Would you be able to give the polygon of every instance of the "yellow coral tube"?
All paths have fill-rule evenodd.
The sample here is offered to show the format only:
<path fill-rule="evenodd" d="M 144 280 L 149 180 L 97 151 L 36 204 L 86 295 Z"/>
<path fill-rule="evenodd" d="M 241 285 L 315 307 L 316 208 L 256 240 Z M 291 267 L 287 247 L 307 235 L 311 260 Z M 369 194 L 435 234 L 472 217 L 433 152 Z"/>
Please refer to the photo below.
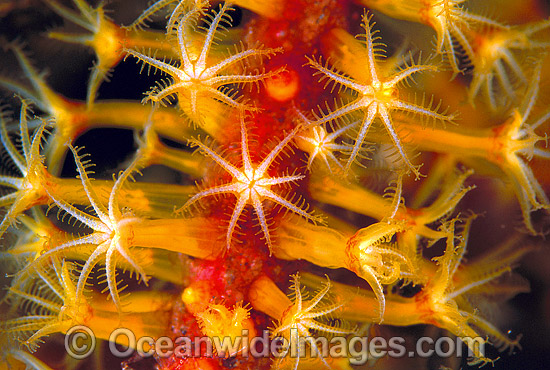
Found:
<path fill-rule="evenodd" d="M 120 317 L 114 304 L 110 301 L 106 301 L 102 295 L 94 295 L 90 301 L 90 303 L 93 308 L 93 314 L 90 319 L 86 324 L 93 331 L 95 336 L 100 339 L 109 340 L 112 333 L 116 328 L 130 328 L 137 339 L 147 336 L 156 338 L 170 334 L 170 326 L 173 304 L 177 299 L 174 295 L 163 292 L 141 291 L 132 293 L 125 302 L 125 313 Z M 127 335 L 121 335 L 116 338 L 116 343 L 126 346 L 130 345 Z"/>
<path fill-rule="evenodd" d="M 430 6 L 426 4 L 428 1 L 412 0 L 359 0 L 360 3 L 368 7 L 379 11 L 393 18 L 421 23 L 426 23 L 426 14 Z"/>
<path fill-rule="evenodd" d="M 118 201 L 121 207 L 127 207 L 137 214 L 144 214 L 149 217 L 162 218 L 166 218 L 173 217 L 174 211 L 174 207 L 179 204 L 183 204 L 197 189 L 193 186 L 186 186 L 152 183 L 140 182 L 126 184 L 119 192 Z M 61 179 L 52 176 L 49 180 L 48 191 L 53 195 L 65 200 L 70 204 L 89 205 L 89 200 L 85 192 L 82 192 L 82 184 L 80 179 Z M 94 180 L 93 187 L 103 204 L 108 203 L 111 190 L 114 184 L 114 181 L 102 180 Z M 42 201 L 46 202 L 45 197 Z"/>
<path fill-rule="evenodd" d="M 140 246 L 150 248 L 157 248 L 169 251 L 183 253 L 193 257 L 205 259 L 213 259 L 219 255 L 222 251 L 223 247 L 222 243 L 216 243 L 219 233 L 217 227 L 212 222 L 205 218 L 196 217 L 188 219 L 169 219 L 145 220 L 136 223 L 132 226 L 133 238 L 131 242 L 133 246 Z"/>
<path fill-rule="evenodd" d="M 273 252 L 274 256 L 281 259 L 290 260 L 297 260 L 304 259 L 317 265 L 330 268 L 336 268 L 345 267 L 347 259 L 346 252 L 346 244 L 347 238 L 342 234 L 335 230 L 323 226 L 319 226 L 311 224 L 299 217 L 292 216 L 282 221 L 278 229 L 278 241 L 274 247 Z"/>
<path fill-rule="evenodd" d="M 292 306 L 292 302 L 276 285 L 269 277 L 262 275 L 253 282 L 249 291 L 249 300 L 255 310 L 262 312 L 274 319 L 279 320 L 281 319 L 288 308 Z"/>

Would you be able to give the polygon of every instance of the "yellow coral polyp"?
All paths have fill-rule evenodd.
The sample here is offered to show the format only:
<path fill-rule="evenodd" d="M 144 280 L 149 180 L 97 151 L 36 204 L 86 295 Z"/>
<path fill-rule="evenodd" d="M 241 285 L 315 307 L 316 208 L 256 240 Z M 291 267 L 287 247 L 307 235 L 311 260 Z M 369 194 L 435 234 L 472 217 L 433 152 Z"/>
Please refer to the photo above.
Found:
<path fill-rule="evenodd" d="M 225 348 L 229 351 L 225 353 L 217 353 L 222 356 L 232 357 L 247 349 L 248 342 L 241 339 L 245 336 L 254 337 L 256 332 L 253 322 L 250 319 L 249 308 L 242 307 L 242 302 L 239 302 L 230 309 L 223 304 L 209 304 L 204 310 L 194 313 L 203 334 L 209 337 L 214 344 L 214 349 Z M 230 345 L 226 342 L 224 348 L 219 346 L 229 339 Z"/>
<path fill-rule="evenodd" d="M 268 277 L 262 276 L 254 282 L 249 297 L 254 308 L 269 315 L 275 320 L 275 326 L 272 332 L 272 337 L 280 336 L 285 339 L 282 350 L 282 355 L 276 363 L 277 368 L 284 367 L 288 364 L 296 369 L 302 359 L 316 361 L 329 368 L 330 358 L 325 358 L 325 354 L 321 351 L 317 342 L 311 340 L 313 332 L 334 335 L 346 335 L 354 333 L 354 329 L 349 329 L 337 322 L 335 323 L 326 320 L 335 311 L 344 305 L 344 301 L 327 302 L 328 295 L 332 286 L 330 280 L 309 299 L 308 293 L 303 292 L 300 283 L 300 276 L 297 274 L 292 277 L 291 294 L 292 300 L 288 299 Z M 303 345 L 299 342 L 305 339 L 311 348 L 310 352 L 302 353 Z M 276 297 L 267 301 L 261 298 Z"/>
<path fill-rule="evenodd" d="M 395 248 L 388 244 L 382 242 L 378 234 L 379 230 L 368 229 L 373 226 L 382 227 L 385 229 L 388 224 L 384 223 L 368 226 L 365 230 L 361 230 L 348 241 L 347 251 L 350 270 L 355 272 L 360 276 L 365 276 L 369 271 L 374 270 L 379 277 L 382 284 L 389 284 L 393 283 L 401 276 L 402 270 L 408 270 L 409 275 L 414 273 L 414 272 L 411 264 L 406 257 Z M 389 238 L 396 233 L 391 226 L 383 232 L 382 238 Z"/>
<path fill-rule="evenodd" d="M 181 298 L 187 309 L 193 314 L 197 314 L 201 312 L 205 311 L 209 304 L 210 297 L 212 296 L 208 283 L 201 281 L 190 284 L 184 289 Z"/>
<path fill-rule="evenodd" d="M 289 101 L 296 96 L 300 88 L 300 84 L 299 77 L 296 72 L 292 71 L 286 71 L 286 72 L 272 77 L 266 80 L 265 84 L 267 94 L 274 99 L 282 102 Z"/>
<path fill-rule="evenodd" d="M 289 223 L 284 221 L 280 229 L 278 248 L 274 250 L 274 256 L 279 258 L 293 260 L 304 259 L 320 266 L 331 268 L 346 268 L 367 281 L 375 293 L 379 301 L 379 317 L 382 322 L 385 308 L 385 300 L 382 285 L 395 283 L 401 277 L 414 276 L 415 272 L 413 264 L 408 257 L 393 246 L 387 244 L 395 234 L 404 230 L 402 224 L 390 222 L 380 222 L 360 230 L 353 236 L 348 238 L 326 227 L 310 225 L 297 219 L 288 219 Z"/>
<path fill-rule="evenodd" d="M 176 31 L 179 66 L 175 66 L 165 60 L 159 60 L 132 49 L 124 49 L 125 53 L 134 57 L 143 63 L 158 69 L 171 77 L 173 81 L 161 82 L 148 93 L 144 101 L 151 101 L 156 105 L 166 105 L 174 95 L 178 97 L 178 103 L 180 107 L 193 123 L 201 125 L 205 123 L 205 117 L 211 117 L 210 109 L 202 108 L 209 105 L 222 105 L 232 109 L 243 110 L 254 110 L 255 108 L 241 102 L 241 98 L 237 94 L 229 85 L 257 84 L 278 74 L 281 70 L 270 71 L 263 73 L 249 73 L 245 71 L 237 71 L 231 70 L 247 60 L 269 58 L 282 50 L 274 49 L 249 48 L 233 54 L 219 63 L 210 57 L 211 48 L 223 23 L 230 21 L 230 16 L 226 14 L 231 8 L 225 3 L 220 10 L 209 19 L 210 25 L 205 34 L 203 44 L 199 54 L 195 56 L 189 46 L 189 33 L 185 28 L 191 26 L 197 22 L 197 18 L 204 12 L 201 6 L 195 6 L 179 20 Z"/>

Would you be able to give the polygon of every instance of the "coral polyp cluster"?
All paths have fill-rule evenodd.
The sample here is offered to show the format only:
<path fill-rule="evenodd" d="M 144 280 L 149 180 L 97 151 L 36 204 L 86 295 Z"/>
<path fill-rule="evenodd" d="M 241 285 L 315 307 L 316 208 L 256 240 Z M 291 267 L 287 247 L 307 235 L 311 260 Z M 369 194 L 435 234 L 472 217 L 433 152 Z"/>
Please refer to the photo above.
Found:
<path fill-rule="evenodd" d="M 0 369 L 104 368 L 181 370 L 192 369 L 394 369 L 398 368 L 453 369 L 504 364 L 523 353 L 518 313 L 504 303 L 529 291 L 529 283 L 514 268 L 545 281 L 533 271 L 546 269 L 544 241 L 550 229 L 550 169 L 548 90 L 550 23 L 542 1 L 487 0 L 485 12 L 477 0 L 288 0 L 254 1 L 175 0 L 94 2 L 82 0 L 5 1 L 0 7 L 4 25 L 26 23 L 34 5 L 43 12 L 30 28 L 0 28 L 2 47 L 0 134 L 2 145 L 0 211 L 1 264 L 6 276 L 0 324 Z M 85 84 L 74 80 L 74 69 L 87 71 Z M 94 61 L 82 61 L 76 50 L 91 51 Z M 541 312 L 532 317 L 544 325 Z M 418 343 L 433 344 L 431 352 Z"/>

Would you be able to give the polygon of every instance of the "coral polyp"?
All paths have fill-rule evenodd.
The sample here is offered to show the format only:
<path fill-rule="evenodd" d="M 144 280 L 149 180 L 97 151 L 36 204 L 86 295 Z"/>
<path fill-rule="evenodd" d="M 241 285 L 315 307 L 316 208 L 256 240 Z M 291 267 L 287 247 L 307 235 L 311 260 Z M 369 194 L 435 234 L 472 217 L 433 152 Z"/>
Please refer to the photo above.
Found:
<path fill-rule="evenodd" d="M 0 259 L 3 289 L 0 295 L 0 369 L 47 369 L 108 368 L 174 370 L 209 369 L 468 369 L 488 365 L 498 368 L 544 368 L 550 341 L 546 308 L 549 288 L 547 236 L 550 231 L 549 110 L 550 9 L 543 0 L 233 0 L 113 0 L 4 0 L 0 6 L 0 158 Z"/>

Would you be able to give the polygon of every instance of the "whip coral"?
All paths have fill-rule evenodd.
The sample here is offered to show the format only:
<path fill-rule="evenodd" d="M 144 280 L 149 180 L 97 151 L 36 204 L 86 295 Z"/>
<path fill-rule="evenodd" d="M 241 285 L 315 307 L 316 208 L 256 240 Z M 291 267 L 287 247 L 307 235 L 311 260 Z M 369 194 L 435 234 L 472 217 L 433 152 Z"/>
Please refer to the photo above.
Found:
<path fill-rule="evenodd" d="M 537 369 L 548 352 L 547 299 L 549 290 L 547 236 L 550 231 L 549 110 L 550 11 L 543 0 L 134 0 L 3 0 L 0 5 L 0 261 L 0 369 L 48 369 L 106 368 L 173 370 L 272 369 L 468 369 L 483 366 Z"/>

